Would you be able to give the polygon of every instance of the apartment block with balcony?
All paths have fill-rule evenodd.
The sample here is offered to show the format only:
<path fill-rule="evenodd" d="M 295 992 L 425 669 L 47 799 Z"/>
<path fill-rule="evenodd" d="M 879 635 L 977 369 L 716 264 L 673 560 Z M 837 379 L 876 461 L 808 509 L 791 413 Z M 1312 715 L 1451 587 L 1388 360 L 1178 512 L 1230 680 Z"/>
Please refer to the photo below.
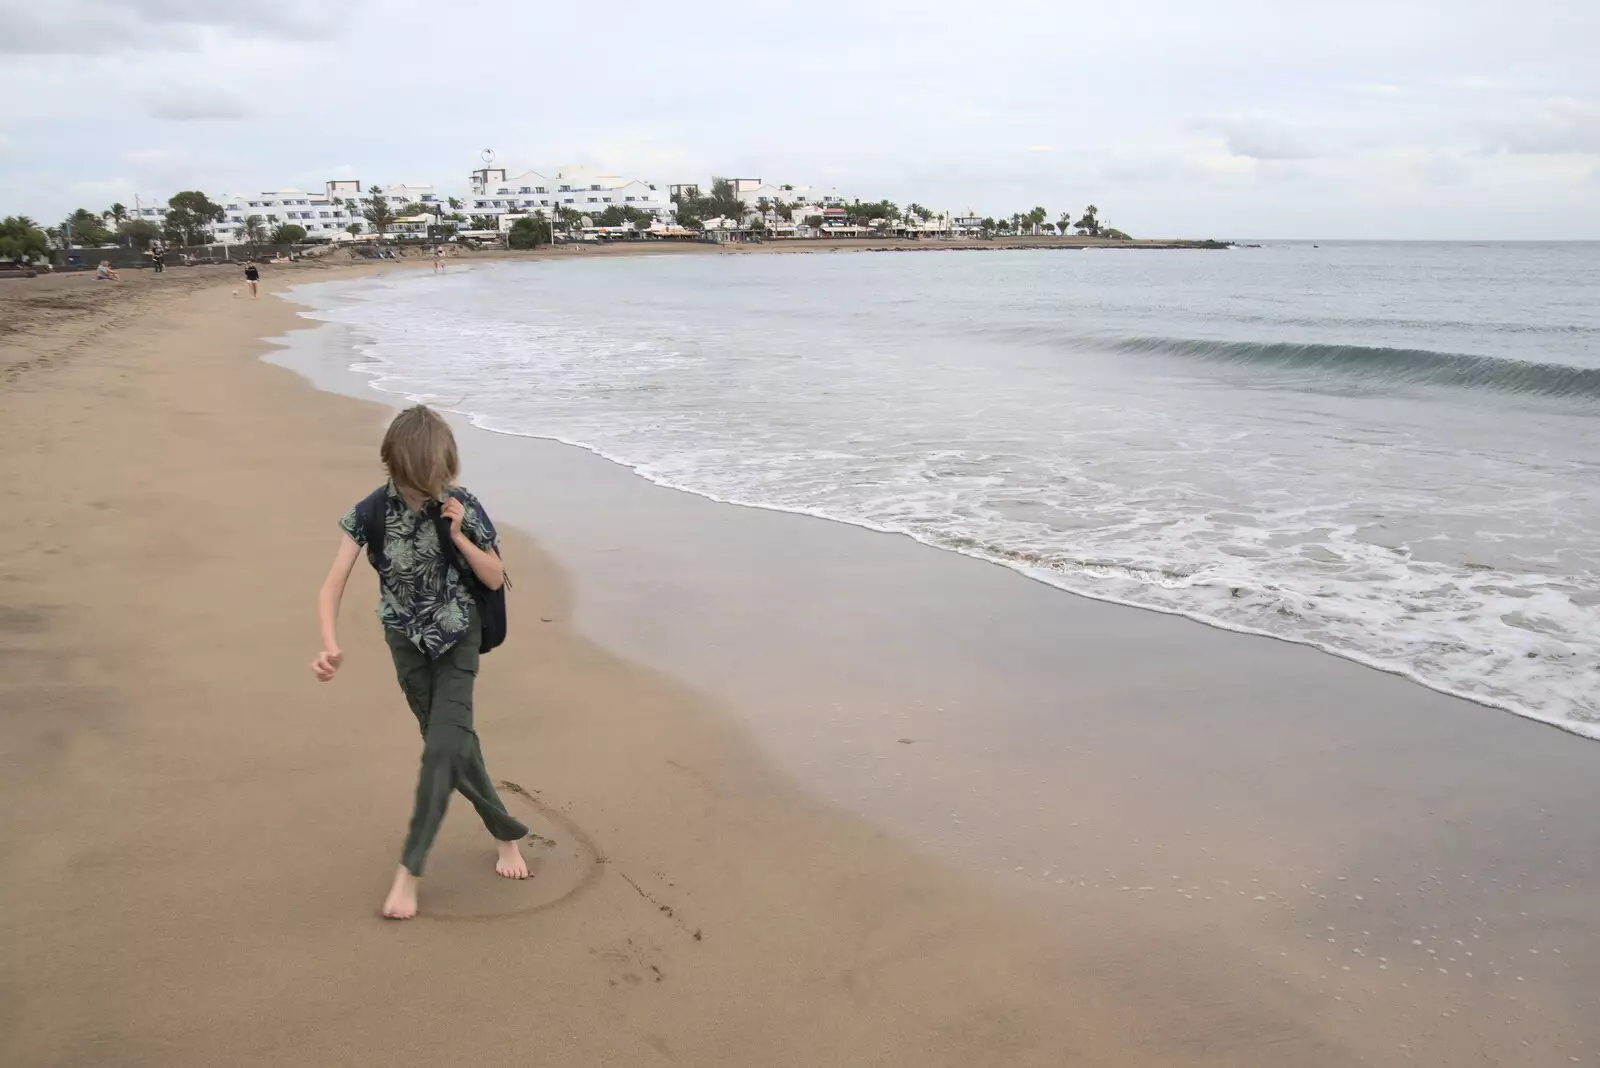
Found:
<path fill-rule="evenodd" d="M 657 219 L 667 219 L 672 215 L 673 207 L 668 195 L 654 184 L 644 180 L 591 169 L 574 167 L 547 173 L 530 170 L 512 175 L 506 168 L 482 168 L 470 174 L 471 191 L 462 210 L 469 215 L 493 218 L 497 229 L 502 215 L 541 211 L 551 215 L 565 207 L 593 217 L 612 206 L 632 207 Z"/>
<path fill-rule="evenodd" d="M 227 218 L 213 228 L 217 241 L 230 244 L 243 242 L 244 221 L 250 216 L 259 216 L 268 232 L 283 224 L 303 226 L 311 239 L 335 239 L 353 225 L 368 229 L 362 211 L 371 194 L 356 180 L 327 181 L 322 192 L 310 192 L 294 189 L 229 194 L 217 201 L 224 209 Z M 382 187 L 381 194 L 396 214 L 401 207 L 414 203 L 426 204 L 437 215 L 446 210 L 446 201 L 438 195 L 433 184 L 399 183 Z"/>

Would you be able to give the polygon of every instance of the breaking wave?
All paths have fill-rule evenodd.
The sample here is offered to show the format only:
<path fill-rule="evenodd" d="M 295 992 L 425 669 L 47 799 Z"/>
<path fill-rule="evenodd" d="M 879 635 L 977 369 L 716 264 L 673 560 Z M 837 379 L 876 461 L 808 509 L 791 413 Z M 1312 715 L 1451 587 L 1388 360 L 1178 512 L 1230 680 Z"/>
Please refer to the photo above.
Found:
<path fill-rule="evenodd" d="M 1126 338 L 1109 343 L 1112 351 L 1135 354 L 1157 354 L 1234 365 L 1316 371 L 1395 384 L 1428 384 L 1557 397 L 1600 398 L 1600 369 L 1487 356 L 1414 349 L 1282 342 L 1247 342 L 1162 338 Z"/>

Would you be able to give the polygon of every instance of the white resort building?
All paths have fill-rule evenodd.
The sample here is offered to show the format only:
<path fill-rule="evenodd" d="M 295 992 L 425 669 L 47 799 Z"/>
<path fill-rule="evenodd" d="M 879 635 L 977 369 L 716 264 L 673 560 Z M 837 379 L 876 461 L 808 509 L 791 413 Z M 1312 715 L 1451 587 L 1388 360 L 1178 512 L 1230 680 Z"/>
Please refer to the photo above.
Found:
<path fill-rule="evenodd" d="M 718 181 L 729 181 L 745 209 L 740 218 L 703 219 L 705 232 L 719 240 L 741 240 L 758 232 L 774 238 L 880 236 L 935 237 L 976 235 L 980 221 L 971 214 L 937 213 L 926 219 L 879 220 L 864 226 L 851 221 L 849 206 L 857 201 L 834 188 L 772 183 L 756 177 L 713 178 L 711 183 L 666 186 L 589 167 L 569 167 L 547 172 L 487 166 L 470 173 L 471 192 L 461 199 L 440 195 L 432 183 L 399 183 L 380 187 L 393 219 L 386 233 L 424 236 L 453 215 L 463 228 L 503 232 L 524 215 L 570 209 L 587 218 L 587 230 L 603 238 L 637 233 L 637 227 L 623 227 L 615 234 L 598 219 L 609 208 L 633 208 L 648 217 L 651 236 L 688 236 L 690 231 L 676 229 L 677 211 L 672 197 L 679 193 L 705 194 Z M 373 237 L 363 214 L 373 196 L 358 179 L 325 181 L 322 190 L 279 189 L 211 197 L 224 211 L 224 219 L 211 228 L 217 244 L 243 244 L 246 219 L 257 215 L 266 234 L 285 224 L 302 226 L 310 241 L 349 240 L 352 234 Z M 170 210 L 163 200 L 137 197 L 130 217 L 161 224 Z M 402 209 L 417 206 L 402 218 Z"/>
<path fill-rule="evenodd" d="M 824 188 L 770 183 L 757 178 L 713 178 L 713 185 L 718 181 L 729 181 L 748 210 L 746 217 L 739 221 L 719 220 L 717 230 L 745 230 L 752 219 L 760 218 L 766 233 L 772 237 L 835 237 L 858 236 L 868 233 L 869 228 L 850 225 L 845 208 L 854 200 L 833 187 Z M 806 219 L 821 219 L 821 226 L 808 225 Z M 714 229 L 708 221 L 707 228 Z"/>
<path fill-rule="evenodd" d="M 500 217 L 509 213 L 553 212 L 564 207 L 593 217 L 611 206 L 632 207 L 663 221 L 672 215 L 673 207 L 667 195 L 652 183 L 586 168 L 567 168 L 547 174 L 531 170 L 511 175 L 505 168 L 484 167 L 470 175 L 471 191 L 462 210 L 469 216 L 485 216 L 495 220 L 491 229 L 502 228 Z"/>
<path fill-rule="evenodd" d="M 752 208 L 780 203 L 797 207 L 817 209 L 807 214 L 819 214 L 822 208 L 843 206 L 851 202 L 836 189 L 820 189 L 811 186 L 775 185 L 756 179 L 728 179 L 735 182 L 736 192 L 744 203 Z"/>
<path fill-rule="evenodd" d="M 141 195 L 135 195 L 133 207 L 129 209 L 129 218 L 154 223 L 158 225 L 162 224 L 169 210 L 166 198 L 148 197 Z"/>
<path fill-rule="evenodd" d="M 283 223 L 303 226 L 311 239 L 339 239 L 352 224 L 368 229 L 361 210 L 371 195 L 356 180 L 338 180 L 325 183 L 324 191 L 313 193 L 295 189 L 229 194 L 215 200 L 227 213 L 224 221 L 215 225 L 213 231 L 218 243 L 241 244 L 245 220 L 252 215 L 259 216 L 268 233 Z M 401 183 L 382 187 L 382 194 L 395 214 L 404 206 L 414 203 L 426 204 L 436 214 L 442 213 L 445 202 L 439 198 L 433 185 Z"/>
<path fill-rule="evenodd" d="M 225 220 L 213 226 L 213 232 L 219 243 L 243 243 L 245 222 L 250 216 L 258 216 L 264 229 L 269 233 L 280 225 L 291 224 L 302 226 L 310 237 L 332 237 L 334 233 L 343 231 L 353 221 L 360 221 L 359 212 L 351 212 L 345 207 L 343 195 L 335 197 L 326 192 L 312 193 L 292 188 L 248 193 L 231 193 L 217 200 L 226 213 Z"/>

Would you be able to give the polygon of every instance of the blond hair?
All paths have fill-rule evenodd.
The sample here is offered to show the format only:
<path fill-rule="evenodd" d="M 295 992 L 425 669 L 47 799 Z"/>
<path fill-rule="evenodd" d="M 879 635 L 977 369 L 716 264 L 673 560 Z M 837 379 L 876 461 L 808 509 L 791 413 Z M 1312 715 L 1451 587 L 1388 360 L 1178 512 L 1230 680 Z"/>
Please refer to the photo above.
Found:
<path fill-rule="evenodd" d="M 458 454 L 454 436 L 447 422 L 436 412 L 425 405 L 418 405 L 401 411 L 390 424 L 382 442 L 380 455 L 391 479 L 398 488 L 409 489 L 427 498 L 442 498 L 458 474 Z"/>

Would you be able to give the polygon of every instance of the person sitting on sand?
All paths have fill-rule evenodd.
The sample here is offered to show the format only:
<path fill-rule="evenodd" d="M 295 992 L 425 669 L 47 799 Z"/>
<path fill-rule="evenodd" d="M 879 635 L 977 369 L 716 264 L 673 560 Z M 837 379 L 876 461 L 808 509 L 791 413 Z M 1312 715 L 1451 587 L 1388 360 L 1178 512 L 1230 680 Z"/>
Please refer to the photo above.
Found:
<path fill-rule="evenodd" d="M 248 285 L 252 299 L 256 299 L 258 295 L 258 287 L 260 276 L 259 270 L 256 265 L 252 263 L 247 265 L 244 270 L 244 276 Z"/>
<path fill-rule="evenodd" d="M 317 599 L 323 650 L 311 666 L 319 681 L 331 681 L 343 661 L 336 633 L 337 615 L 351 570 L 364 547 L 380 574 L 380 616 L 401 688 L 422 730 L 423 750 L 413 813 L 394 881 L 381 910 L 385 918 L 408 919 L 416 914 L 418 886 L 425 860 L 453 790 L 469 799 L 497 844 L 496 872 L 505 878 L 524 879 L 530 874 L 518 843 L 529 829 L 507 812 L 487 771 L 473 723 L 473 690 L 479 663 L 483 622 L 463 572 L 466 567 L 487 590 L 499 590 L 505 582 L 495 528 L 478 500 L 457 485 L 458 451 L 448 423 L 432 409 L 419 405 L 402 411 L 389 426 L 379 453 L 389 479 L 341 520 L 342 541 Z M 381 529 L 381 551 L 374 553 L 366 531 Z"/>
<path fill-rule="evenodd" d="M 96 269 L 95 276 L 95 280 L 109 280 L 116 281 L 120 280 L 119 274 L 111 265 L 109 260 L 102 259 Z"/>

